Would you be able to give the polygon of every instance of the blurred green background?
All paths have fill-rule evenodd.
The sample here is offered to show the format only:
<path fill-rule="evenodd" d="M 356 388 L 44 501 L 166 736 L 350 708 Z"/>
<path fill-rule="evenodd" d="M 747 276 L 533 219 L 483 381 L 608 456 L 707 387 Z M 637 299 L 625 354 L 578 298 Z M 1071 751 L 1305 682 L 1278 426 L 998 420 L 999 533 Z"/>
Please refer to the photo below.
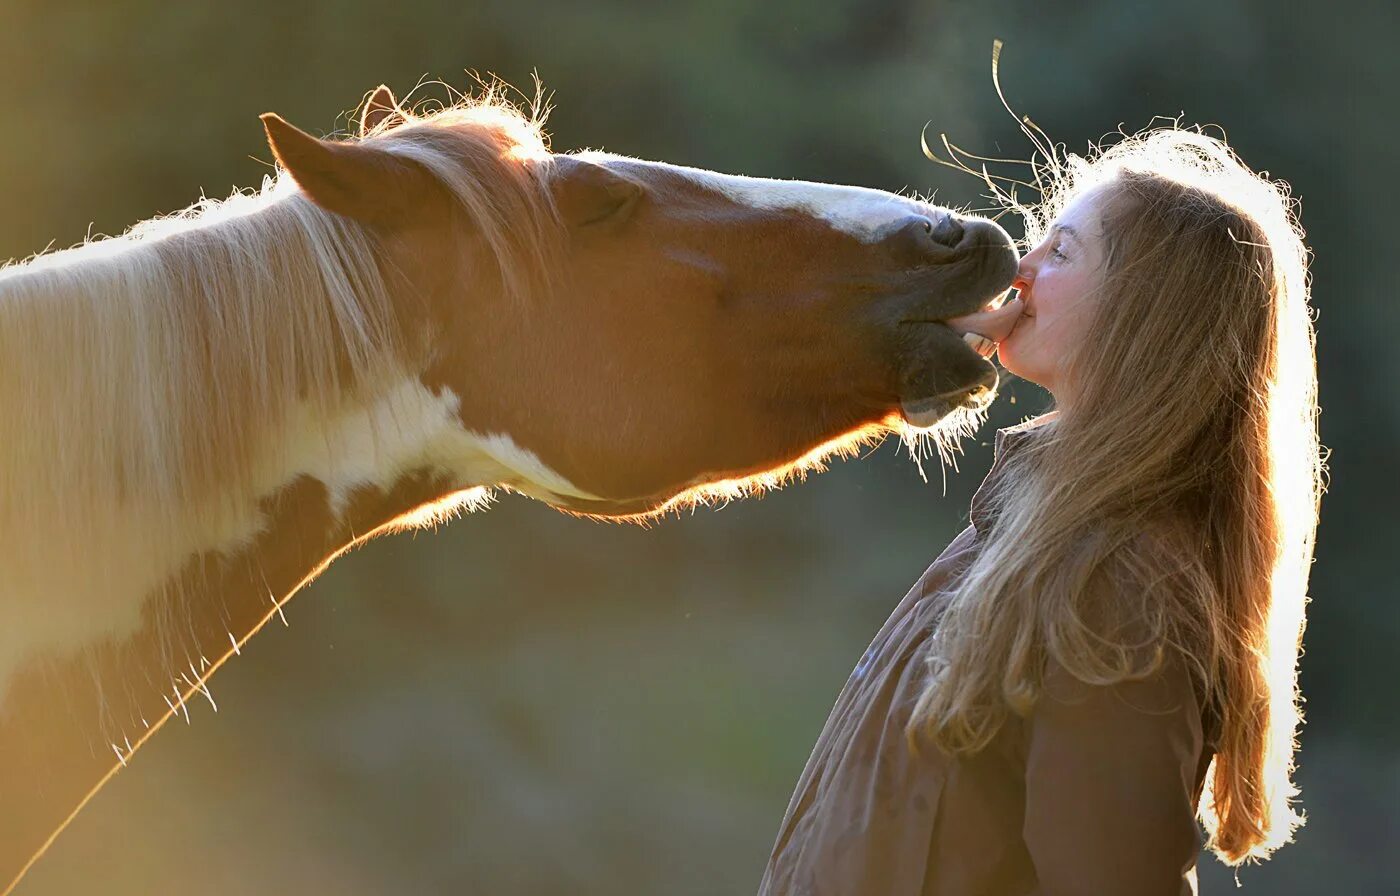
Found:
<path fill-rule="evenodd" d="M 7 0 L 0 7 L 0 258 L 73 242 L 261 179 L 269 156 L 255 115 L 271 109 L 318 133 L 337 129 L 365 91 L 384 81 L 403 94 L 426 75 L 466 88 L 469 68 L 527 86 L 536 70 L 558 103 L 550 125 L 556 150 L 588 147 L 739 173 L 935 191 L 944 203 L 985 205 L 978 182 L 928 163 L 917 149 L 922 126 L 991 155 L 1025 156 L 1031 151 L 997 101 L 989 73 L 992 39 L 1005 39 L 1001 78 L 1013 103 L 1071 149 L 1159 114 L 1222 125 L 1247 162 L 1295 184 L 1314 257 L 1325 443 L 1333 449 L 1302 673 L 1309 708 L 1299 772 L 1310 823 L 1271 863 L 1239 872 L 1246 893 L 1400 893 L 1400 719 L 1395 708 L 1400 612 L 1393 575 L 1399 415 L 1392 238 L 1400 60 L 1388 44 L 1400 22 L 1394 3 L 1279 4 L 1266 0 L 1028 3 L 889 0 L 718 0 L 686 7 L 622 0 L 200 2 Z M 281 893 L 738 894 L 754 892 L 791 788 L 838 689 L 886 613 L 965 521 L 967 500 L 989 464 L 990 431 L 1044 407 L 1044 394 L 1014 382 L 955 470 L 923 480 L 893 445 L 776 495 L 644 529 L 580 522 L 515 496 L 433 534 L 387 539 L 340 562 L 213 682 L 220 713 L 192 705 L 193 726 L 170 726 L 82 815 L 19 894 Z M 1205 858 L 1202 890 L 1231 891 L 1233 873 Z"/>

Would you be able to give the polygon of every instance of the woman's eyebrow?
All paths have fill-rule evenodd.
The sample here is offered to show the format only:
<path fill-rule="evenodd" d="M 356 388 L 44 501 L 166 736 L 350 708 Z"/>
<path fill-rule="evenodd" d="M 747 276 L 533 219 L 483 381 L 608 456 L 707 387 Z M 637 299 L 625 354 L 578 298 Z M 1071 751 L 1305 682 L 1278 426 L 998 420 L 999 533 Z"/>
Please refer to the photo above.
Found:
<path fill-rule="evenodd" d="M 1050 233 L 1052 237 L 1060 233 L 1066 234 L 1076 241 L 1082 242 L 1078 231 L 1074 228 L 1067 225 L 1057 224 L 1052 227 Z"/>

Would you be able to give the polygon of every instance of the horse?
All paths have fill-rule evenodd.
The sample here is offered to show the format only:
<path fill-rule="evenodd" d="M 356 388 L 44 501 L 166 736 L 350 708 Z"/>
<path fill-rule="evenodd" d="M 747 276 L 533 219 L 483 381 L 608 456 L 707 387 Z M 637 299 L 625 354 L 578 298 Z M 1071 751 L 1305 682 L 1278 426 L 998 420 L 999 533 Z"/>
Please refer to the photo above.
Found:
<path fill-rule="evenodd" d="M 278 169 L 258 188 L 138 224 L 124 234 L 9 264 L 0 271 L 0 401 L 9 427 L 0 449 L 0 880 L 8 893 L 75 815 L 164 723 L 211 695 L 208 679 L 335 557 L 381 533 L 431 525 L 485 505 L 497 489 L 521 493 L 582 517 L 641 520 L 778 486 L 891 432 L 948 446 L 977 424 L 996 387 L 996 370 L 942 322 L 993 304 L 1013 282 L 1018 253 L 997 224 L 875 189 L 741 177 L 597 152 L 552 153 L 539 116 L 492 89 L 431 110 L 408 111 L 382 86 L 364 102 L 354 137 L 318 139 L 270 113 L 261 118 Z"/>

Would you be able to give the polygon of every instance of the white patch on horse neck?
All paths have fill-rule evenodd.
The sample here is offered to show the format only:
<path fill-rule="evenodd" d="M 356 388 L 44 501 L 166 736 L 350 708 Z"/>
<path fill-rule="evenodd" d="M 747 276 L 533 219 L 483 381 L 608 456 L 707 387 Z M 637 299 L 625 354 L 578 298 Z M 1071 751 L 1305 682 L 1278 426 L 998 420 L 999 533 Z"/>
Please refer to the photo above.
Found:
<path fill-rule="evenodd" d="M 10 675 L 28 656 L 65 656 L 105 639 L 121 640 L 138 632 L 143 622 L 142 607 L 199 555 L 217 552 L 231 556 L 245 550 L 269 526 L 261 504 L 305 476 L 324 483 L 332 516 L 342 518 L 354 493 L 367 487 L 387 492 L 405 476 L 426 471 L 444 474 L 456 489 L 503 486 L 547 501 L 562 496 L 600 500 L 572 483 L 506 434 L 473 432 L 458 419 L 459 397 L 446 387 L 433 393 L 415 377 L 406 376 L 368 407 L 355 407 L 326 419 L 311 404 L 294 408 L 281 432 L 270 433 L 256 463 L 250 493 L 219 495 L 203 507 L 191 507 L 181 526 L 167 532 L 153 522 L 161 517 L 138 496 L 84 509 L 102 521 L 102 543 L 85 545 L 81 557 L 73 556 L 61 531 L 49 531 L 47 520 L 36 520 L 21 544 L 0 544 L 0 606 L 6 607 L 0 632 L 0 707 Z M 308 572 L 324 557 L 308 558 Z M 211 596 L 210 612 L 218 612 L 216 596 Z"/>
<path fill-rule="evenodd" d="M 630 164 L 662 168 L 691 180 L 736 202 L 756 209 L 780 211 L 789 210 L 811 215 L 866 243 L 876 242 L 893 226 L 911 215 L 932 215 L 934 209 L 914 200 L 875 189 L 792 180 L 781 180 L 724 174 L 702 169 L 638 160 L 601 153 L 584 153 L 584 157 L 599 163 L 614 159 Z"/>
<path fill-rule="evenodd" d="M 448 476 L 458 487 L 503 486 L 547 500 L 555 496 L 602 500 L 576 486 L 506 434 L 474 432 L 463 426 L 458 415 L 460 397 L 445 387 L 434 393 L 415 377 L 408 377 L 369 407 L 326 421 L 307 411 L 297 415 L 285 441 L 289 463 L 276 478 L 284 485 L 304 474 L 326 484 L 334 516 L 342 515 L 353 492 L 370 486 L 385 492 L 407 474 L 428 470 Z"/>

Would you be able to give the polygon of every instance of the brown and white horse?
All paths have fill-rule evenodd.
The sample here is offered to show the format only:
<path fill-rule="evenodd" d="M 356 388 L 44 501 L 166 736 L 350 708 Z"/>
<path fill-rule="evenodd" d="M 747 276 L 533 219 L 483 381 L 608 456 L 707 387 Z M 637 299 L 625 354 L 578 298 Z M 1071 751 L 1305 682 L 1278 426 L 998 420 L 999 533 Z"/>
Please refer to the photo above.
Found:
<path fill-rule="evenodd" d="M 377 533 L 433 521 L 485 502 L 492 487 L 522 492 L 574 513 L 613 517 L 654 514 L 679 503 L 729 497 L 780 482 L 832 453 L 893 430 L 949 435 L 972 424 L 995 386 L 995 370 L 940 321 L 980 309 L 1008 289 L 1018 262 L 1010 239 L 994 224 L 875 190 L 738 177 L 602 154 L 552 155 L 535 122 L 492 94 L 422 117 L 402 110 L 384 87 L 365 104 L 358 140 L 317 140 L 270 114 L 263 121 L 283 173 L 254 192 L 139 225 L 127 234 L 7 266 L 0 276 L 0 594 L 0 879 L 6 893 L 71 818 L 165 721 L 208 697 L 208 677 L 337 554 Z"/>

